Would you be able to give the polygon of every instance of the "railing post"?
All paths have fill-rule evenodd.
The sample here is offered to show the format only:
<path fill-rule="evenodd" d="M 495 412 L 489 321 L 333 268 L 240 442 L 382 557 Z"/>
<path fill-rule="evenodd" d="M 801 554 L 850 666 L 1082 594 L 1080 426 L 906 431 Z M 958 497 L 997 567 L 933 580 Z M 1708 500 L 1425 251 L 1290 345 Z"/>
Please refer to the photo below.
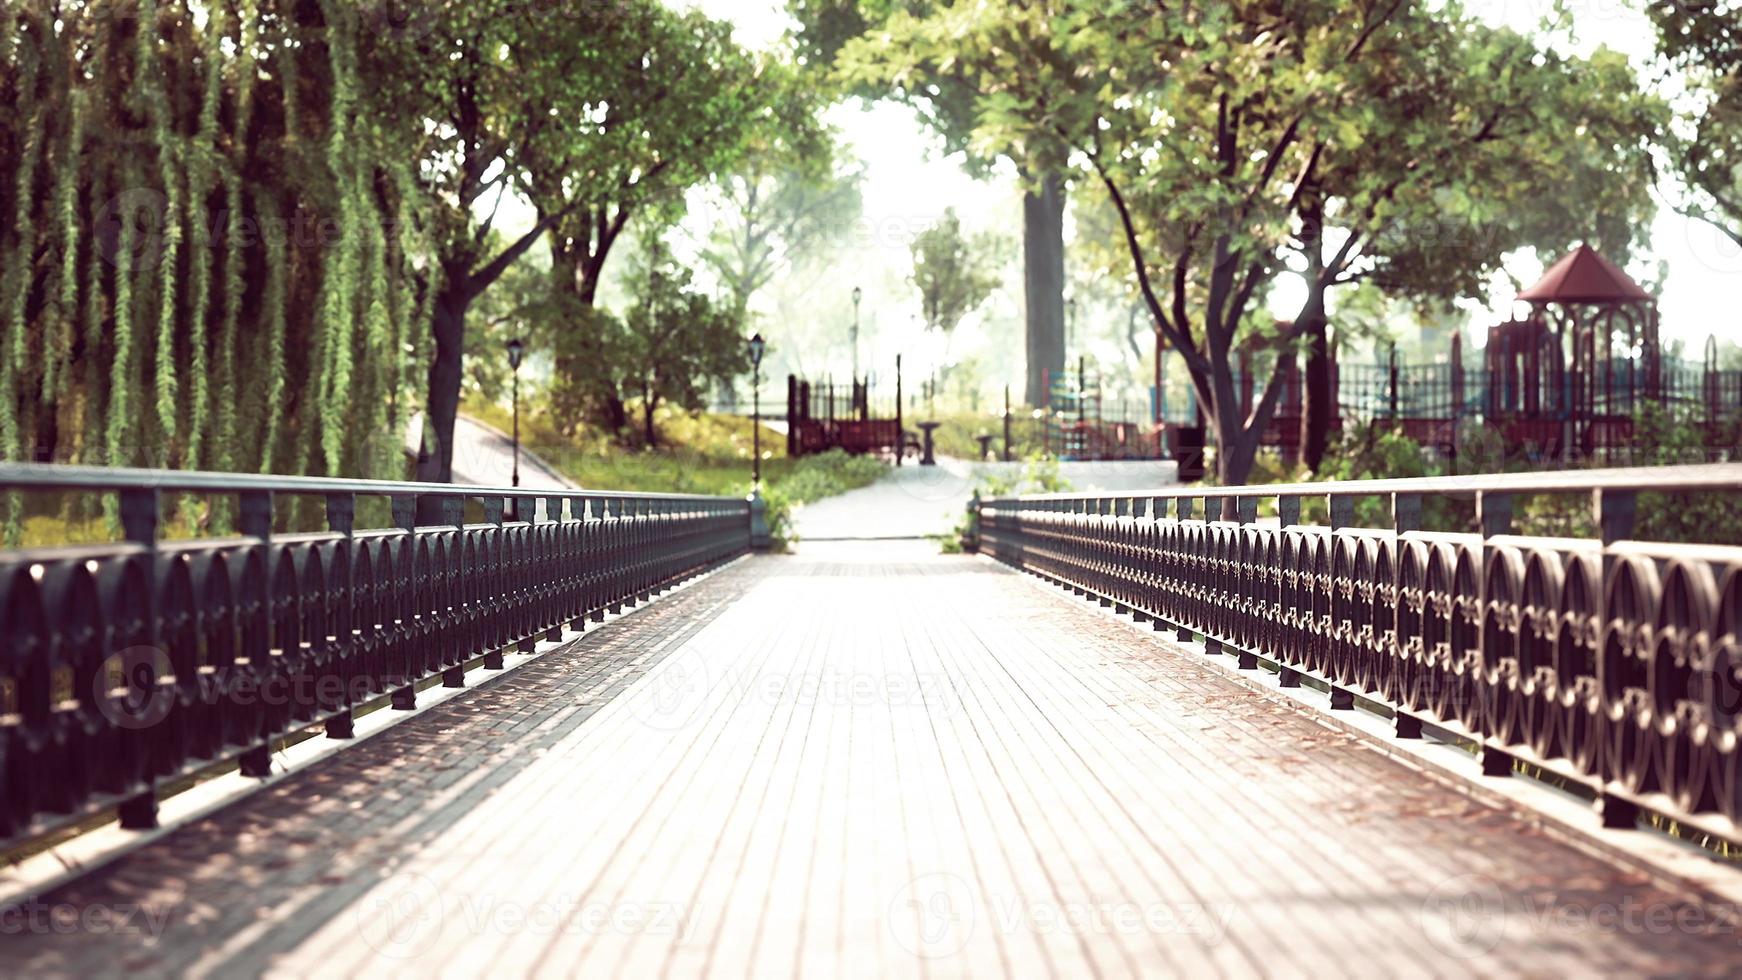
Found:
<path fill-rule="evenodd" d="M 427 499 L 427 495 L 406 495 L 391 497 L 394 525 L 407 535 L 406 549 L 409 565 L 404 574 L 414 585 L 418 576 L 418 562 L 417 531 L 421 515 L 440 513 L 440 502 Z M 383 679 L 399 685 L 390 694 L 391 709 L 397 711 L 415 710 L 416 705 L 416 691 L 414 679 L 406 675 Z M 409 635 L 414 624 L 406 622 L 395 641 L 407 648 L 413 641 Z M 403 648 L 397 658 L 400 664 L 404 664 L 410 653 Z"/>
<path fill-rule="evenodd" d="M 244 491 L 238 495 L 237 529 L 241 534 L 258 539 L 257 548 L 266 578 L 266 588 L 270 591 L 271 549 L 274 497 L 272 490 Z M 258 644 L 246 640 L 239 653 L 247 662 L 254 682 L 259 683 L 268 658 L 271 641 L 269 633 L 271 618 L 269 612 L 262 610 L 268 630 L 244 631 L 243 636 L 259 640 Z M 269 741 L 263 741 L 244 750 L 238 759 L 238 770 L 243 777 L 264 778 L 271 775 L 271 754 Z"/>
<path fill-rule="evenodd" d="M 1399 626 L 1399 619 L 1403 614 L 1401 608 L 1401 586 L 1407 551 L 1403 536 L 1411 532 L 1421 530 L 1423 525 L 1423 503 L 1420 494 L 1392 493 L 1391 506 L 1393 531 L 1398 539 L 1394 544 L 1391 574 L 1391 594 L 1384 604 L 1387 610 L 1386 616 L 1391 626 L 1390 638 L 1384 655 L 1394 658 L 1402 656 L 1398 646 L 1402 632 Z M 1396 705 L 1393 712 L 1394 734 L 1401 739 L 1419 739 L 1422 735 L 1421 719 L 1407 713 L 1405 705 Z"/>
<path fill-rule="evenodd" d="M 1279 522 L 1279 528 L 1284 529 L 1299 526 L 1301 522 L 1302 501 L 1298 495 L 1282 495 L 1277 498 Z"/>
<path fill-rule="evenodd" d="M 142 703 L 151 704 L 166 679 L 158 675 L 162 664 L 158 586 L 159 543 L 158 539 L 161 510 L 161 494 L 155 486 L 123 490 L 120 494 L 119 507 L 124 533 L 128 541 L 144 548 L 147 571 L 146 595 L 141 598 L 144 611 L 142 645 L 152 653 L 143 681 Z M 156 778 L 147 768 L 142 785 L 118 806 L 119 823 L 123 829 L 138 830 L 155 829 L 158 825 L 158 800 Z M 130 664 L 122 661 L 124 679 L 132 690 L 133 684 L 142 682 Z M 150 751 L 147 744 L 135 744 L 132 751 Z M 110 655 L 110 663 L 123 656 L 118 650 Z M 107 662 L 102 669 L 110 669 Z"/>
<path fill-rule="evenodd" d="M 324 496 L 327 523 L 330 531 L 352 539 L 355 533 L 355 495 L 350 493 L 331 493 Z M 332 706 L 335 710 L 325 723 L 326 736 L 333 739 L 349 739 L 354 737 L 354 718 L 350 708 L 350 690 L 341 693 L 341 704 Z M 354 555 L 348 547 L 345 552 L 348 567 L 342 570 L 344 586 L 347 592 L 353 587 Z M 354 653 L 347 643 L 361 633 L 353 622 L 351 637 L 328 636 L 321 639 L 330 644 L 337 642 L 345 647 L 345 655 Z M 322 699 L 318 691 L 316 695 L 317 710 L 327 710 L 329 705 L 321 703 Z"/>
<path fill-rule="evenodd" d="M 981 511 L 982 502 L 979 491 L 976 487 L 966 508 L 966 520 L 960 542 L 962 552 L 969 554 L 978 554 L 980 543 Z"/>
<path fill-rule="evenodd" d="M 1182 523 L 1192 519 L 1193 507 L 1192 498 L 1188 496 L 1181 496 L 1176 499 L 1176 503 L 1178 520 Z M 1193 633 L 1184 620 L 1188 617 L 1182 617 L 1182 621 L 1176 624 L 1176 641 L 1184 643 L 1191 641 Z"/>

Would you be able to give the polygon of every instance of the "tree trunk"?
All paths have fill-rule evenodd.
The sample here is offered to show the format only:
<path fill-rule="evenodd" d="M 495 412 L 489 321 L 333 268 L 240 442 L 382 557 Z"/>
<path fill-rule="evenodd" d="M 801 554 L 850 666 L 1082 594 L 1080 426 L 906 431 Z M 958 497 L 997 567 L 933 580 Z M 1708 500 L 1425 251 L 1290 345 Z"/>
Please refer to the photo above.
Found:
<path fill-rule="evenodd" d="M 657 448 L 657 439 L 655 419 L 656 400 L 650 395 L 644 395 L 643 404 L 644 426 L 645 443 L 648 448 Z"/>
<path fill-rule="evenodd" d="M 1326 288 L 1324 284 L 1323 201 L 1315 182 L 1303 197 L 1301 235 L 1307 260 L 1308 297 L 1296 321 L 1307 342 L 1307 356 L 1302 379 L 1302 404 L 1300 441 L 1302 461 L 1310 471 L 1318 473 L 1328 445 L 1329 429 L 1333 412 L 1330 374 L 1331 370 L 1326 309 Z"/>
<path fill-rule="evenodd" d="M 465 271 L 447 267 L 441 289 L 435 301 L 432 322 L 434 349 L 428 373 L 428 387 L 424 434 L 418 465 L 418 479 L 425 482 L 452 483 L 453 438 L 462 385 L 465 318 L 473 297 L 465 283 Z"/>
<path fill-rule="evenodd" d="M 1214 385 L 1218 395 L 1218 402 L 1208 414 L 1208 421 L 1214 434 L 1213 442 L 1216 450 L 1215 467 L 1217 485 L 1226 487 L 1241 486 L 1248 484 L 1263 438 L 1264 426 L 1256 425 L 1248 426 L 1248 420 L 1242 409 L 1240 396 L 1235 392 L 1229 377 L 1226 396 L 1222 393 L 1223 384 Z M 1213 512 L 1210 519 L 1216 519 L 1219 515 Z"/>
<path fill-rule="evenodd" d="M 1302 460 L 1308 469 L 1317 473 L 1323 461 L 1327 448 L 1332 415 L 1330 374 L 1331 362 L 1329 353 L 1327 321 L 1321 302 L 1308 305 L 1317 312 L 1303 322 L 1302 331 L 1307 343 L 1307 354 L 1302 379 L 1302 405 L 1300 441 Z"/>
<path fill-rule="evenodd" d="M 1038 191 L 1027 191 L 1023 201 L 1025 271 L 1027 400 L 1030 405 L 1043 406 L 1049 402 L 1049 380 L 1061 376 L 1065 361 L 1065 332 L 1063 220 L 1065 193 L 1062 175 L 1054 173 L 1045 176 Z"/>
<path fill-rule="evenodd" d="M 1216 370 L 1211 378 L 1210 391 L 1213 400 L 1208 407 L 1208 422 L 1213 432 L 1216 451 L 1215 470 L 1219 486 L 1242 486 L 1250 472 L 1253 453 L 1248 451 L 1243 413 L 1232 375 L 1228 370 Z M 1221 359 L 1226 363 L 1229 355 L 1224 353 Z"/>

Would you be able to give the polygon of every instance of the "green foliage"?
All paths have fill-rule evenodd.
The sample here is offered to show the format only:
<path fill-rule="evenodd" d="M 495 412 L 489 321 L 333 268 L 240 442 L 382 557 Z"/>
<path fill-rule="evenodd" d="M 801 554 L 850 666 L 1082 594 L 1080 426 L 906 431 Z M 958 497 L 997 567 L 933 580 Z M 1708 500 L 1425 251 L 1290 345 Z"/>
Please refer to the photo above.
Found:
<path fill-rule="evenodd" d="M 629 490 L 733 496 L 746 496 L 751 490 L 753 423 L 743 417 L 660 410 L 658 423 L 662 436 L 661 448 L 625 448 L 611 435 L 582 425 L 563 433 L 554 428 L 548 406 L 534 404 L 523 418 L 522 431 L 526 446 L 583 487 L 602 490 Z M 766 428 L 762 431 L 764 493 L 771 532 L 781 549 L 797 541 L 790 522 L 801 505 L 873 484 L 887 472 L 888 466 L 871 457 L 848 455 L 838 450 L 794 460 L 784 456 L 784 437 Z M 508 413 L 499 405 L 475 400 L 468 403 L 465 412 L 505 431 L 510 424 Z"/>
<path fill-rule="evenodd" d="M 710 190 L 711 219 L 699 250 L 701 259 L 719 279 L 740 315 L 748 323 L 752 299 L 778 276 L 819 264 L 827 251 L 844 241 L 862 212 L 863 171 L 840 160 L 829 133 L 815 122 L 821 107 L 818 91 L 802 82 L 792 70 L 777 64 L 765 72 L 764 91 L 775 121 L 754 127 L 746 137 L 742 161 L 731 171 L 716 177 Z"/>
<path fill-rule="evenodd" d="M 993 437 L 990 444 L 992 456 L 1001 460 L 1004 452 L 1002 417 L 999 412 L 954 412 L 940 411 L 934 418 L 941 426 L 933 433 L 936 450 L 940 455 L 960 459 L 978 461 L 980 451 L 976 437 L 983 434 Z M 1011 428 L 1013 459 L 1025 459 L 1043 450 L 1043 433 L 1031 410 L 1025 407 L 1014 407 Z"/>
<path fill-rule="evenodd" d="M 1696 99 L 1684 132 L 1667 131 L 1666 142 L 1681 177 L 1693 193 L 1686 209 L 1711 221 L 1742 246 L 1742 6 L 1732 0 L 1697 3 L 1657 0 L 1646 7 L 1658 29 L 1660 52 L 1682 71 Z"/>
<path fill-rule="evenodd" d="M 633 0 L 627 3 L 591 6 L 598 19 L 575 26 L 572 43 L 531 47 L 521 72 L 566 74 L 573 101 L 564 103 L 562 115 L 581 124 L 562 128 L 524 156 L 523 189 L 550 230 L 554 289 L 592 305 L 611 249 L 632 217 L 644 215 L 652 227 L 664 227 L 682 207 L 682 194 L 717 173 L 728 172 L 753 148 L 769 145 L 769 130 L 782 131 L 794 121 L 789 105 L 763 99 L 763 90 L 785 91 L 787 74 L 779 64 L 756 62 L 732 41 L 730 25 L 695 12 L 677 13 L 656 0 Z"/>
<path fill-rule="evenodd" d="M 1253 483 L 1373 480 L 1529 471 L 1542 465 L 1527 458 L 1507 458 L 1494 431 L 1474 423 L 1460 428 L 1456 469 L 1399 432 L 1380 422 L 1348 427 L 1316 476 L 1283 469 L 1271 458 L 1255 469 Z M 1638 499 L 1634 536 L 1637 540 L 1689 543 L 1742 544 L 1742 504 L 1733 493 L 1642 493 Z M 1742 452 L 1742 417 L 1725 423 L 1713 441 L 1693 413 L 1645 405 L 1636 417 L 1636 441 L 1630 458 L 1584 464 L 1595 469 L 1612 465 L 1663 466 L 1704 462 L 1714 457 L 1735 458 Z M 1515 533 L 1540 536 L 1591 537 L 1596 533 L 1589 495 L 1579 494 L 1521 495 L 1513 500 Z M 1472 501 L 1430 496 L 1423 499 L 1423 525 L 1430 530 L 1471 531 L 1478 529 Z M 1355 521 L 1363 527 L 1389 527 L 1391 520 L 1388 500 L 1376 497 L 1356 499 Z M 1323 498 L 1303 499 L 1303 521 L 1321 523 L 1328 519 Z"/>
<path fill-rule="evenodd" d="M 694 288 L 691 271 L 675 262 L 667 249 L 657 238 L 645 240 L 636 266 L 629 279 L 630 303 L 621 318 L 583 307 L 583 330 L 566 330 L 559 333 L 552 399 L 570 432 L 582 418 L 598 417 L 600 392 L 633 396 L 640 404 L 644 444 L 658 446 L 657 411 L 667 401 L 692 412 L 702 408 L 711 383 L 730 380 L 749 369 L 748 356 L 737 311 Z"/>
<path fill-rule="evenodd" d="M 1646 540 L 1742 544 L 1742 499 L 1733 493 L 1679 494 L 1647 493 L 1639 497 L 1636 537 Z M 1647 403 L 1635 417 L 1636 435 L 1632 465 L 1674 465 L 1708 461 L 1715 452 L 1731 460 L 1742 458 L 1742 416 L 1725 420 L 1711 437 L 1702 429 L 1695 411 L 1675 411 Z"/>
<path fill-rule="evenodd" d="M 1444 475 L 1444 466 L 1421 446 L 1401 432 L 1382 423 L 1348 425 L 1340 439 L 1328 452 L 1316 475 L 1290 474 L 1289 479 L 1315 479 L 1319 481 L 1339 481 L 1418 478 Z M 1424 501 L 1424 526 L 1431 528 L 1462 528 L 1468 521 L 1458 503 L 1433 497 Z M 1387 527 L 1391 525 L 1390 501 L 1381 497 L 1365 497 L 1355 500 L 1355 520 L 1364 527 Z M 1303 520 L 1322 522 L 1329 521 L 1323 499 L 1303 500 Z"/>
<path fill-rule="evenodd" d="M 987 236 L 968 237 L 963 233 L 959 216 L 951 207 L 937 223 L 917 236 L 911 246 L 913 266 L 910 280 L 919 292 L 926 329 L 952 334 L 961 321 L 987 300 L 999 283 L 992 267 L 992 254 L 996 246 Z"/>
<path fill-rule="evenodd" d="M 349 476 L 404 476 L 384 434 L 397 431 L 403 379 L 416 374 L 414 358 L 390 339 L 415 311 L 383 307 L 377 299 L 388 290 L 420 291 L 419 263 L 403 249 L 390 255 L 374 246 L 390 232 L 415 244 L 418 215 L 390 186 L 422 128 L 393 112 L 372 111 L 354 51 L 368 33 L 352 4 L 249 0 L 195 6 L 162 3 L 19 0 L 0 9 L 0 28 L 17 56 L 0 62 L 0 212 L 10 218 L 0 236 L 0 456 L 127 465 L 282 470 Z"/>
<path fill-rule="evenodd" d="M 624 317 L 620 343 L 609 361 L 621 367 L 617 388 L 639 397 L 644 421 L 644 436 L 647 446 L 658 446 L 655 411 L 666 400 L 693 413 L 704 407 L 704 396 L 711 383 L 728 381 L 750 368 L 738 311 L 693 288 L 690 270 L 676 263 L 664 245 L 653 238 L 646 243 L 630 282 L 632 302 Z"/>
<path fill-rule="evenodd" d="M 849 455 L 837 448 L 827 452 L 800 459 L 787 474 L 765 486 L 766 518 L 774 551 L 788 551 L 799 539 L 792 523 L 796 513 L 805 504 L 871 485 L 887 473 L 887 466 L 872 457 Z"/>
<path fill-rule="evenodd" d="M 1596 232 L 1630 242 L 1649 214 L 1650 140 L 1664 117 L 1661 101 L 1641 95 L 1623 59 L 1607 51 L 1586 60 L 1567 58 L 1464 16 L 1455 4 L 1306 2 L 1276 10 L 1264 5 L 1108 5 L 1091 0 L 995 1 L 892 13 L 879 33 L 845 43 L 838 60 L 849 84 L 926 85 L 942 70 L 971 81 L 973 145 L 982 155 L 1009 154 L 1024 170 L 1041 171 L 1069 159 L 1104 190 L 1118 215 L 1125 262 L 1154 326 L 1186 363 L 1209 418 L 1223 480 L 1244 480 L 1281 391 L 1277 372 L 1249 414 L 1232 376 L 1246 356 L 1257 370 L 1271 370 L 1289 353 L 1329 287 L 1366 276 L 1453 294 L 1479 283 L 1509 249 L 1550 236 L 1576 236 L 1598 215 Z M 1259 305 L 1292 248 L 1308 253 L 1309 302 L 1292 324 L 1273 324 Z M 1566 193 L 1569 176 L 1585 191 Z M 1320 234 L 1327 223 L 1343 234 Z"/>
<path fill-rule="evenodd" d="M 887 465 L 871 456 L 850 455 L 838 448 L 821 454 L 801 458 L 789 473 L 777 482 L 783 493 L 794 503 L 803 504 L 833 496 L 876 482 L 887 470 Z"/>
<path fill-rule="evenodd" d="M 963 154 L 970 173 L 984 178 L 991 170 L 995 157 L 982 154 L 973 143 L 981 88 L 974 64 L 945 56 L 915 60 L 908 71 L 890 80 L 841 70 L 843 53 L 853 44 L 889 43 L 888 29 L 937 12 L 941 6 L 928 0 L 788 0 L 788 10 L 800 26 L 794 39 L 803 64 L 840 91 L 870 100 L 891 97 L 912 108 L 944 141 L 946 153 Z"/>

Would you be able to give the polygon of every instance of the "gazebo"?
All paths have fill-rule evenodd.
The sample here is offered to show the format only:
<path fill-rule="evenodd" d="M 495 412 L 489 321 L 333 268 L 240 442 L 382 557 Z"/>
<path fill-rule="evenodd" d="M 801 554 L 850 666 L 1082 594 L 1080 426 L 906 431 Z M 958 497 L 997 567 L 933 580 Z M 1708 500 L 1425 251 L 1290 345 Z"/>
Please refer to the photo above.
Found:
<path fill-rule="evenodd" d="M 1581 245 L 1550 268 L 1540 281 L 1518 295 L 1532 307 L 1529 315 L 1491 328 L 1487 350 L 1489 374 L 1488 417 L 1506 432 L 1509 444 L 1530 442 L 1556 456 L 1570 444 L 1587 453 L 1630 439 L 1634 407 L 1643 399 L 1655 401 L 1662 389 L 1662 360 L 1655 298 L 1589 245 Z"/>

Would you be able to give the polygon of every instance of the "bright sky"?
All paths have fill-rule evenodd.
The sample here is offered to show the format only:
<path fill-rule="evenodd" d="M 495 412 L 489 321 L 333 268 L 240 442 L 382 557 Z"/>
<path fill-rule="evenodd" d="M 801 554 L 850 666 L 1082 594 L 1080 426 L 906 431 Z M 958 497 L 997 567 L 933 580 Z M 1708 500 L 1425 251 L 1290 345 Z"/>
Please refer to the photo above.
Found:
<path fill-rule="evenodd" d="M 865 220 L 872 246 L 860 254 L 869 295 L 883 283 L 899 291 L 901 279 L 888 273 L 907 268 L 907 237 L 931 223 L 947 206 L 955 206 L 970 227 L 1020 233 L 1019 214 L 1010 181 L 983 183 L 968 178 L 954 160 L 941 157 L 931 136 L 911 113 L 897 106 L 882 104 L 865 113 L 852 106 L 839 106 L 830 117 L 866 165 Z M 1685 342 L 1695 357 L 1708 334 L 1742 338 L 1742 313 L 1736 302 L 1742 280 L 1742 250 L 1706 223 L 1684 218 L 1665 205 L 1653 226 L 1650 247 L 1628 270 L 1641 278 L 1653 277 L 1659 260 L 1669 269 L 1660 305 L 1664 337 Z M 1573 16 L 1572 50 L 1586 54 L 1603 44 L 1625 53 L 1638 65 L 1654 64 L 1654 30 L 1635 0 L 1568 0 Z M 781 0 L 695 0 L 709 14 L 734 21 L 739 41 L 754 48 L 777 45 L 790 23 Z M 1465 8 L 1491 22 L 1530 32 L 1554 9 L 1554 0 L 1466 0 Z M 1511 286 L 1497 281 L 1490 308 L 1471 312 L 1478 327 L 1510 311 Z M 1523 255 L 1508 267 L 1526 285 L 1541 273 L 1542 265 Z M 1274 301 L 1282 316 L 1290 316 L 1297 307 L 1285 284 Z M 905 297 L 887 297 L 907 305 Z"/>

